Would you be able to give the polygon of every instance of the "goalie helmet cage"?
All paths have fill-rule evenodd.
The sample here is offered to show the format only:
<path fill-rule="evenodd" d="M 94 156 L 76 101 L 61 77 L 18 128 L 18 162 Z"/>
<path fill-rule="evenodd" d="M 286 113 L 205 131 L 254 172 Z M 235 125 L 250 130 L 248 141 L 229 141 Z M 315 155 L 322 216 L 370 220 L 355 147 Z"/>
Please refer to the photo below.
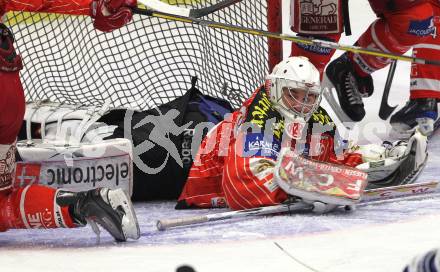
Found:
<path fill-rule="evenodd" d="M 17 12 L 8 12 L 5 22 L 13 31 L 16 41 L 16 50 L 23 56 L 24 68 L 20 73 L 27 101 L 38 101 L 47 99 L 68 104 L 79 104 L 87 106 L 103 104 L 107 100 L 111 101 L 110 106 L 144 110 L 167 102 L 183 94 L 191 87 L 191 76 L 198 76 L 198 87 L 206 94 L 228 99 L 234 107 L 238 107 L 263 81 L 270 67 L 282 59 L 281 41 L 273 40 L 268 42 L 266 38 L 196 25 L 139 15 L 134 15 L 133 20 L 127 26 L 110 33 L 103 33 L 95 30 L 90 17 L 39 13 Z M 206 16 L 207 19 L 225 23 L 266 30 L 281 32 L 281 0 L 256 1 L 252 0 L 244 0 L 236 4 Z M 178 4 L 188 8 L 202 8 L 219 2 L 214 0 L 204 1 L 177 1 L 194 4 Z"/>

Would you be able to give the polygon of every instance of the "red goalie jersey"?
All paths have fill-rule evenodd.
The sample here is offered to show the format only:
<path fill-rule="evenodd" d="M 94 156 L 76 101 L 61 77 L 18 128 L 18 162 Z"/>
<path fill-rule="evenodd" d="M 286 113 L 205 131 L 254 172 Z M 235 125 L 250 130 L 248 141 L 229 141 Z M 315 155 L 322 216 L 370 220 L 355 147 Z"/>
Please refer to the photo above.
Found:
<path fill-rule="evenodd" d="M 237 111 L 213 128 L 203 140 L 190 172 L 189 177 L 177 204 L 176 209 L 191 208 L 229 207 L 236 210 L 278 204 L 286 200 L 288 196 L 273 180 L 273 168 L 282 144 L 284 121 L 280 114 L 273 108 L 265 89 L 261 87 L 255 91 L 251 98 L 245 102 L 241 109 Z M 304 141 L 288 142 L 294 146 L 297 151 L 316 160 L 353 166 L 361 162 L 360 154 L 341 154 L 339 158 L 335 152 L 335 132 L 332 121 L 324 109 L 318 108 L 308 122 L 309 127 Z M 331 128 L 323 133 L 316 133 L 316 127 Z M 251 129 L 252 125 L 256 125 L 260 130 Z"/>

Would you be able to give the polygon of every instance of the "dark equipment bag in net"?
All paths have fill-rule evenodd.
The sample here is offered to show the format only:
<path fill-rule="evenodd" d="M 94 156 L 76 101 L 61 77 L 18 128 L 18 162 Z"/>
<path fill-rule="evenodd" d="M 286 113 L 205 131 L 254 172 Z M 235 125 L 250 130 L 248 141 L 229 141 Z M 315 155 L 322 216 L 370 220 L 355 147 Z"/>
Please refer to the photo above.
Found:
<path fill-rule="evenodd" d="M 192 159 L 195 153 L 191 153 L 192 136 L 199 132 L 206 136 L 208 129 L 201 129 L 204 131 L 194 131 L 196 125 L 206 121 L 216 124 L 223 120 L 225 114 L 233 111 L 230 103 L 225 100 L 202 94 L 195 86 L 197 79 L 195 76 L 192 80 L 192 86 L 183 96 L 150 110 L 129 113 L 125 110 L 121 112 L 113 111 L 99 120 L 117 126 L 111 138 L 128 138 L 133 141 L 134 165 L 134 183 L 132 199 L 138 201 L 172 199 L 178 199 L 188 176 L 189 170 L 192 164 Z M 132 114 L 131 125 L 129 119 L 126 114 Z M 115 120 L 121 120 L 121 115 L 123 120 L 115 124 Z"/>

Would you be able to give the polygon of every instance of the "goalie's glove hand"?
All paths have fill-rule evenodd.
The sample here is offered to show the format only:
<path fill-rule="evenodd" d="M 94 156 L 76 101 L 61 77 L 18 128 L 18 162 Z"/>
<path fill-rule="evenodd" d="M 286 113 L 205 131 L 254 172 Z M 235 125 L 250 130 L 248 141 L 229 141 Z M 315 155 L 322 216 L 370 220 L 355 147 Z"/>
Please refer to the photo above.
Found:
<path fill-rule="evenodd" d="M 136 0 L 93 0 L 91 3 L 91 17 L 94 18 L 94 27 L 99 30 L 105 32 L 110 32 L 117 29 L 122 27 L 132 20 L 132 12 L 130 7 L 135 7 L 137 4 Z"/>
<path fill-rule="evenodd" d="M 393 158 L 397 159 L 402 157 L 406 155 L 408 143 L 408 141 L 400 140 L 393 143 L 387 142 L 389 141 L 384 141 L 381 145 L 385 147 L 385 158 Z"/>

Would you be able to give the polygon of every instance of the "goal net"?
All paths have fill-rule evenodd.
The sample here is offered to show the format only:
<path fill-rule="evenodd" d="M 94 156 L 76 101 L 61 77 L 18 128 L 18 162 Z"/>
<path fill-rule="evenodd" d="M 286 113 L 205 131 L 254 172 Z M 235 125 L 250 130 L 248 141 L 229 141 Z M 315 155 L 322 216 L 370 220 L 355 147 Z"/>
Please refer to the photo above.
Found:
<path fill-rule="evenodd" d="M 94 29 L 91 18 L 84 16 L 58 15 L 41 13 L 9 12 L 5 23 L 12 28 L 16 41 L 16 49 L 23 58 L 25 67 L 20 74 L 28 101 L 48 100 L 70 104 L 98 105 L 110 100 L 111 106 L 144 110 L 169 101 L 183 94 L 189 89 L 192 75 L 198 77 L 198 86 L 204 93 L 228 99 L 236 108 L 256 88 L 261 84 L 269 69 L 268 60 L 269 45 L 266 38 L 191 24 L 161 19 L 140 15 L 134 15 L 133 20 L 129 25 L 111 33 L 103 33 Z M 268 10 L 276 6 L 265 1 L 244 0 L 239 3 L 204 17 L 204 19 L 251 28 L 268 30 Z M 200 1 L 178 1 L 180 6 L 195 8 L 202 8 L 219 2 L 214 0 L 202 0 Z"/>

